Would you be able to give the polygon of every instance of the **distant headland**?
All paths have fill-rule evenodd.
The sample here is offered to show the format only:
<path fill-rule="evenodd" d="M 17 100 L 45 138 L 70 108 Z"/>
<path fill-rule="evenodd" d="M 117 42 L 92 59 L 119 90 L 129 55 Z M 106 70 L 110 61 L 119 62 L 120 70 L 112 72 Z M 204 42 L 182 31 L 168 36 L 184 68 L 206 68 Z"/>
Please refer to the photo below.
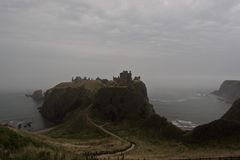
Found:
<path fill-rule="evenodd" d="M 33 98 L 33 100 L 37 101 L 35 102 L 39 102 L 43 101 L 44 97 L 43 92 L 42 90 L 37 90 L 35 91 L 31 94 L 27 94 L 24 96 Z"/>
<path fill-rule="evenodd" d="M 213 92 L 213 94 L 217 95 L 218 96 L 222 97 L 227 101 L 231 102 L 231 103 L 238 99 L 239 97 L 240 99 L 240 81 L 236 80 L 227 80 L 223 82 L 220 87 L 219 90 Z"/>

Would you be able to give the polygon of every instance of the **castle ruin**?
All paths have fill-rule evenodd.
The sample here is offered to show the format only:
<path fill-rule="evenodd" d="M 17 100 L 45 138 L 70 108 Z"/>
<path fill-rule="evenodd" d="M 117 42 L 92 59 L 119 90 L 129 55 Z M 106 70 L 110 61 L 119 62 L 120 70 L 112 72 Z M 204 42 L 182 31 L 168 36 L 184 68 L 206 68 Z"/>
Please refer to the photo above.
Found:
<path fill-rule="evenodd" d="M 121 75 L 117 77 L 113 77 L 113 81 L 114 81 L 118 84 L 122 85 L 126 85 L 130 83 L 134 80 L 140 80 L 140 76 L 134 77 L 134 79 L 132 79 L 132 75 L 131 71 L 124 71 L 119 74 Z"/>

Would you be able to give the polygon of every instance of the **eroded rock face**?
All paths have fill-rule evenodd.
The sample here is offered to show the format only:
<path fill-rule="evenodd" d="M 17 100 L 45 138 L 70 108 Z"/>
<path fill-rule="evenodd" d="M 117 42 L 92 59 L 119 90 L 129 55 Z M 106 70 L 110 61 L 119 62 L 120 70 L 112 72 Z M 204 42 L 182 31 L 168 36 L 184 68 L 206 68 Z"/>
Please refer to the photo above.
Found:
<path fill-rule="evenodd" d="M 93 113 L 99 118 L 114 122 L 120 122 L 124 120 L 144 119 L 150 116 L 154 113 L 153 106 L 149 103 L 147 95 L 147 91 L 144 83 L 140 81 L 135 81 L 131 84 L 127 86 L 123 86 L 107 87 L 100 89 L 96 95 L 93 105 Z"/>
<path fill-rule="evenodd" d="M 236 99 L 240 98 L 240 81 L 232 80 L 226 80 L 228 81 L 224 81 L 221 86 L 219 90 L 218 91 L 214 91 L 213 94 L 220 96 L 230 101 L 231 102 L 235 101 Z"/>
<path fill-rule="evenodd" d="M 32 97 L 34 100 L 38 101 L 42 101 L 44 97 L 43 95 L 43 91 L 41 90 L 37 90 L 33 92 Z"/>
<path fill-rule="evenodd" d="M 28 97 L 30 97 L 34 99 L 35 101 L 40 102 L 44 99 L 43 91 L 41 90 L 38 90 L 34 91 L 31 95 L 27 94 L 25 95 Z"/>
<path fill-rule="evenodd" d="M 67 113 L 77 108 L 83 108 L 89 105 L 92 101 L 92 96 L 90 92 L 86 89 L 81 87 L 79 88 L 54 88 L 50 90 L 47 91 L 45 95 L 45 99 L 43 105 L 40 109 L 41 114 L 46 118 L 53 122 L 58 123 L 62 121 Z"/>

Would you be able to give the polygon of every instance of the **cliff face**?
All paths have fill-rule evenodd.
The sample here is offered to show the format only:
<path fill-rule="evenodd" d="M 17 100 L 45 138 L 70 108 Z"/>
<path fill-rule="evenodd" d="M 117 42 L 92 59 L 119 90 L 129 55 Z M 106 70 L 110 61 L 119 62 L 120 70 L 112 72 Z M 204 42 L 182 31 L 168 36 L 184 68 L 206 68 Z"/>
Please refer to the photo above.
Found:
<path fill-rule="evenodd" d="M 51 121 L 58 123 L 62 121 L 67 113 L 77 108 L 82 108 L 82 109 L 88 106 L 92 103 L 95 94 L 98 89 L 102 87 L 102 84 L 98 81 L 85 81 L 81 82 L 76 82 L 62 83 L 47 91 L 45 95 L 45 99 L 40 111 L 43 116 Z"/>
<path fill-rule="evenodd" d="M 40 102 L 44 99 L 43 91 L 41 90 L 38 90 L 34 91 L 31 95 L 27 94 L 25 95 L 28 97 L 30 97 L 34 99 L 35 101 Z"/>
<path fill-rule="evenodd" d="M 220 87 L 220 88 L 218 91 L 214 91 L 213 94 L 220 96 L 227 99 L 228 100 L 232 102 L 239 98 L 240 98 L 240 81 L 228 80 L 226 81 L 224 81 Z"/>
<path fill-rule="evenodd" d="M 148 117 L 154 113 L 153 106 L 149 103 L 147 95 L 147 91 L 144 83 L 140 81 L 133 81 L 130 85 L 126 86 L 105 87 L 105 88 L 100 89 L 98 93 L 96 95 L 93 105 L 93 113 L 99 118 L 114 122 L 120 122 L 123 120 L 138 119 L 138 120 L 147 118 Z"/>
<path fill-rule="evenodd" d="M 109 84 L 105 84 L 100 81 L 86 80 L 88 81 L 76 82 L 62 83 L 47 91 L 45 95 L 45 99 L 43 105 L 40 110 L 43 116 L 52 121 L 58 123 L 62 121 L 66 115 L 68 113 L 78 108 L 82 108 L 83 109 L 92 104 L 92 113 L 93 113 L 100 118 L 111 121 L 115 122 L 119 122 L 125 119 L 143 119 L 148 117 L 154 113 L 153 106 L 149 103 L 147 94 L 147 90 L 145 84 L 141 81 L 133 81 L 125 86 L 113 85 Z"/>

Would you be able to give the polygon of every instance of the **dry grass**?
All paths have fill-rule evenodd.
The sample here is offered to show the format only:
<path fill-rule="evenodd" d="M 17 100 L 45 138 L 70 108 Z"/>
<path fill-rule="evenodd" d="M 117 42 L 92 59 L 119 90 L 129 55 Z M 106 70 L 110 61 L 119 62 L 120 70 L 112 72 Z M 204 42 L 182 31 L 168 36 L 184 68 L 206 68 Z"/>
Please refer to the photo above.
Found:
<path fill-rule="evenodd" d="M 170 141 L 163 141 L 165 140 L 154 142 L 149 142 L 135 138 L 131 138 L 131 140 L 137 143 L 137 147 L 133 151 L 126 155 L 125 154 L 125 159 L 143 159 L 143 158 L 152 160 L 167 159 L 189 158 L 212 157 L 221 157 L 239 156 L 240 154 L 240 149 L 235 149 L 223 147 L 214 147 L 216 148 L 210 147 L 189 147 L 178 142 Z"/>

